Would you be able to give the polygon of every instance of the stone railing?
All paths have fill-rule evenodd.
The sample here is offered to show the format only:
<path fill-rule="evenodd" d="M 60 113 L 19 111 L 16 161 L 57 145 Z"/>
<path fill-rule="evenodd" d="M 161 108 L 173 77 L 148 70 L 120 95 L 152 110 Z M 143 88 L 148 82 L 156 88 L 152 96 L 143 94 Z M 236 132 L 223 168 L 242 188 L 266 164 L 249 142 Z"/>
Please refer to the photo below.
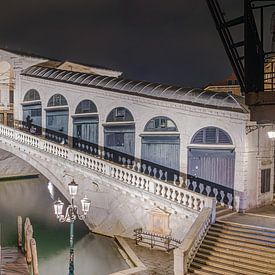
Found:
<path fill-rule="evenodd" d="M 215 217 L 211 208 L 204 208 L 199 215 L 187 233 L 183 241 L 178 248 L 174 249 L 174 275 L 182 275 L 187 274 L 188 269 L 194 258 L 203 240 L 206 235 L 211 224 L 215 222 Z"/>
<path fill-rule="evenodd" d="M 220 203 L 222 204 L 220 205 L 226 205 L 230 208 L 232 209 L 234 205 L 235 197 L 235 192 L 233 188 L 230 188 L 201 178 L 189 175 L 188 174 L 188 178 L 186 182 L 186 187 L 190 190 L 204 195 L 210 197 L 215 197 L 216 201 Z"/>
<path fill-rule="evenodd" d="M 11 140 L 15 141 L 39 150 L 61 158 L 110 177 L 123 183 L 167 200 L 196 211 L 200 212 L 206 207 L 211 207 L 215 212 L 215 206 L 213 206 L 213 198 L 208 197 L 180 187 L 171 183 L 166 182 L 160 179 L 155 178 L 142 173 L 139 168 L 141 166 L 122 166 L 107 160 L 98 156 L 89 155 L 67 147 L 63 145 L 60 145 L 38 137 L 0 124 L 0 136 L 5 137 L 7 142 Z"/>

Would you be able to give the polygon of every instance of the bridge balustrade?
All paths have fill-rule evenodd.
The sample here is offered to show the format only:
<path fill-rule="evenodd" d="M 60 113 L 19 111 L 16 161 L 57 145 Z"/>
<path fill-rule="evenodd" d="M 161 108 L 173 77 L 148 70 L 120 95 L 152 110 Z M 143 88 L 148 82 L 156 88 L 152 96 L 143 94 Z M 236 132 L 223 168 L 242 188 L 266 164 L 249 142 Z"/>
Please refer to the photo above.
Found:
<path fill-rule="evenodd" d="M 141 162 L 138 162 L 133 165 L 127 165 L 127 161 L 123 166 L 109 161 L 105 159 L 105 152 L 98 150 L 98 155 L 96 156 L 89 155 L 59 144 L 54 143 L 48 140 L 2 125 L 0 125 L 0 135 L 5 143 L 13 143 L 13 147 L 18 143 L 28 146 L 40 151 L 56 156 L 97 172 L 103 174 L 116 180 L 123 184 L 131 186 L 135 188 L 169 201 L 196 211 L 201 211 L 205 207 L 211 207 L 215 212 L 215 199 L 196 193 L 160 179 L 151 177 L 141 172 Z"/>

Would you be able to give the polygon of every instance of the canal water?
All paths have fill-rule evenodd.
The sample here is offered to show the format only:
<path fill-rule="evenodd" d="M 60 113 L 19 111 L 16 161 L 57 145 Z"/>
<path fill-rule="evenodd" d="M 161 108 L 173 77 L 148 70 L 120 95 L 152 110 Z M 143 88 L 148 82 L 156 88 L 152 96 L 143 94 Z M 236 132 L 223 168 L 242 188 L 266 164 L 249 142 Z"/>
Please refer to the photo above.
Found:
<path fill-rule="evenodd" d="M 57 189 L 44 178 L 41 177 L 36 179 L 21 180 L 2 182 L 0 180 L 0 214 L 1 238 L 0 242 L 2 246 L 16 246 L 17 242 L 17 216 L 21 215 L 24 220 L 26 216 L 30 217 L 34 231 L 34 237 L 37 243 L 40 275 L 64 275 L 68 274 L 69 249 L 69 223 L 58 223 L 53 212 L 53 203 L 59 196 L 65 203 L 65 199 Z M 124 269 L 128 268 L 126 263 L 118 251 L 113 239 L 99 235 L 94 234 L 89 232 L 83 221 L 78 220 L 75 224 L 75 275 L 106 275 Z"/>

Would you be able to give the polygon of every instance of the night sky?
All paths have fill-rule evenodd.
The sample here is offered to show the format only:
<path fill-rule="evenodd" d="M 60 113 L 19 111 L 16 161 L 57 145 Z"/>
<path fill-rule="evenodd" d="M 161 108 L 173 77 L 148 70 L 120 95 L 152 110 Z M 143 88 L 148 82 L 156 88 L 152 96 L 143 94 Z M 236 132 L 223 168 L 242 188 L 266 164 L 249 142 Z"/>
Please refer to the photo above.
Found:
<path fill-rule="evenodd" d="M 126 78 L 143 80 L 185 86 L 199 87 L 223 79 L 232 72 L 232 70 L 217 32 L 205 0 L 47 0 L 2 0 L 0 6 L 0 46 L 32 53 L 51 58 L 81 62 L 85 64 L 92 64 L 123 71 Z M 223 0 L 228 18 L 235 15 L 239 15 L 241 11 L 241 0 Z M 266 48 L 270 49 L 270 41 L 269 26 L 272 11 L 267 11 L 265 18 L 267 35 L 265 40 Z M 242 32 L 236 30 L 237 36 Z"/>

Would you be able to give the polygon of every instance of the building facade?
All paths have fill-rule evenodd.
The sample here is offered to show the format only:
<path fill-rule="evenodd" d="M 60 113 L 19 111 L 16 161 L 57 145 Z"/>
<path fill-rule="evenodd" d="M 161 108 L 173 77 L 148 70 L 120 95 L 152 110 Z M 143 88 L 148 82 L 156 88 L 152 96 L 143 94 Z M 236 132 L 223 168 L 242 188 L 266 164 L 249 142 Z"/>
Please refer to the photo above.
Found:
<path fill-rule="evenodd" d="M 259 127 L 250 121 L 250 115 L 242 97 L 228 93 L 198 89 L 189 89 L 142 81 L 125 80 L 120 72 L 84 66 L 69 62 L 61 62 L 39 59 L 8 52 L 1 50 L 0 55 L 0 62 L 9 62 L 13 60 L 24 60 L 24 65 L 15 73 L 14 116 L 16 121 L 22 122 L 23 127 L 34 134 L 43 134 L 48 138 L 62 144 L 70 145 L 77 149 L 91 153 L 100 150 L 112 155 L 114 161 L 123 163 L 139 160 L 144 167 L 143 172 L 172 182 L 180 177 L 184 180 L 183 187 L 205 194 L 219 196 L 229 192 L 228 200 L 233 201 L 234 195 L 239 197 L 237 209 L 243 210 L 269 203 L 273 200 L 274 158 L 274 145 L 266 135 L 271 126 Z M 154 175 L 155 168 L 160 171 L 158 175 Z"/>

